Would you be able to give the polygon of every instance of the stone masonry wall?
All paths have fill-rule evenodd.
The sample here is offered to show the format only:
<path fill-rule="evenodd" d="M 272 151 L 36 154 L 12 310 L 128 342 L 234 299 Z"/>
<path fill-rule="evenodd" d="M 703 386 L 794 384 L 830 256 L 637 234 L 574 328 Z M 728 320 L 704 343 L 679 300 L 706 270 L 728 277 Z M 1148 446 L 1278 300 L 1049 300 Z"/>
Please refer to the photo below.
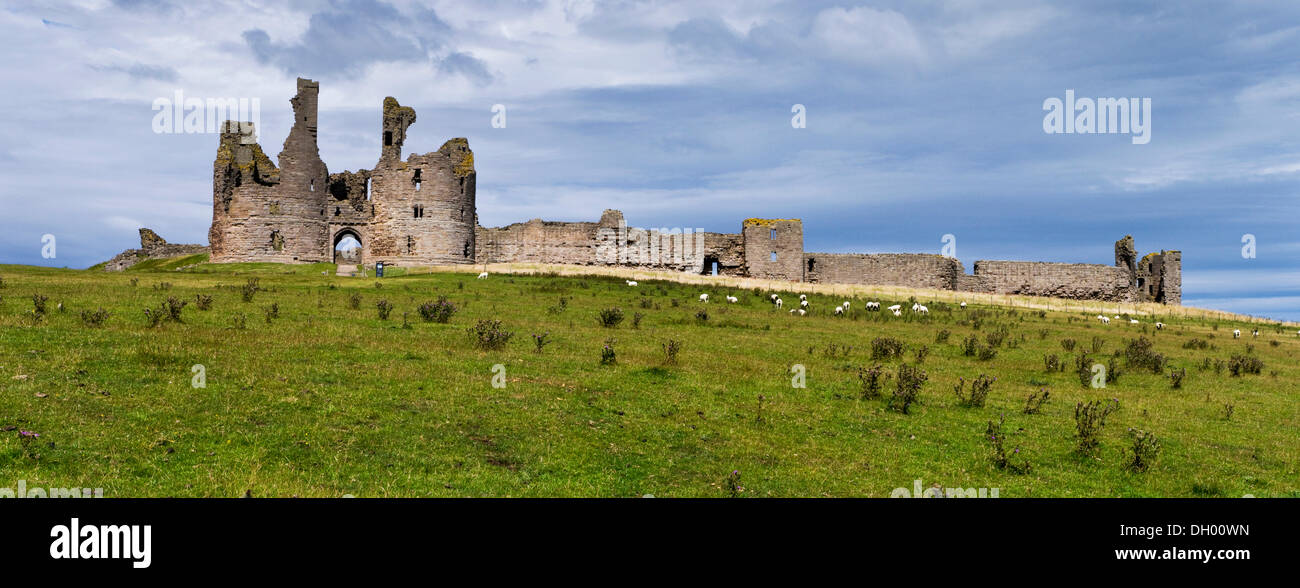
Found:
<path fill-rule="evenodd" d="M 957 289 L 959 277 L 964 275 L 962 264 L 956 259 L 934 254 L 848 254 L 808 253 L 804 255 L 806 280 L 811 282 L 884 285 L 953 290 Z"/>
<path fill-rule="evenodd" d="M 1125 268 L 1094 264 L 1074 264 L 1064 263 L 980 260 L 975 262 L 974 277 L 980 287 L 976 291 L 1004 294 L 1047 296 L 1074 299 L 1088 299 L 1114 301 L 1132 301 L 1134 294 L 1130 286 L 1130 274 Z"/>

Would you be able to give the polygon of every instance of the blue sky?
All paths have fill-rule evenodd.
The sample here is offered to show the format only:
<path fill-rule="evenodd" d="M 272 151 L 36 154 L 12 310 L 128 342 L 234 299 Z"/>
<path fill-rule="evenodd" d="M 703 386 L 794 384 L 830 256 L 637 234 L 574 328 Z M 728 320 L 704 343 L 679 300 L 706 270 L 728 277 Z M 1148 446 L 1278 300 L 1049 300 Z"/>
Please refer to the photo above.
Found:
<path fill-rule="evenodd" d="M 962 0 L 898 2 L 595 2 L 583 0 L 454 2 L 306 1 L 251 3 L 82 0 L 7 4 L 1 11 L 5 124 L 0 126 L 0 262 L 86 267 L 137 243 L 136 228 L 148 225 L 170 241 L 204 243 L 211 216 L 211 166 L 218 138 L 211 134 L 155 134 L 151 104 L 161 96 L 259 98 L 261 144 L 277 154 L 289 126 L 295 76 L 321 81 L 320 147 L 331 172 L 372 166 L 379 155 L 380 101 L 390 94 L 419 112 L 406 143 L 407 152 L 435 151 L 449 137 L 467 136 L 476 154 L 480 222 L 490 227 L 540 217 L 555 220 L 596 220 L 603 208 L 622 208 L 633 225 L 735 232 L 746 216 L 804 218 L 807 251 L 939 252 L 943 234 L 952 234 L 968 272 L 977 258 L 1112 263 L 1114 240 L 1132 233 L 1141 253 L 1164 248 L 1184 251 L 1184 303 L 1300 321 L 1300 4 L 1288 2 L 1063 2 Z M 1151 142 L 1139 145 L 1121 134 L 1046 134 L 1043 103 L 1072 89 L 1078 97 L 1150 98 Z M 57 236 L 57 258 L 41 258 L 41 236 Z M 491 127 L 493 104 L 506 105 L 507 128 Z M 791 128 L 793 104 L 805 105 L 807 128 Z M 1242 258 L 1244 234 L 1256 236 L 1256 258 Z"/>

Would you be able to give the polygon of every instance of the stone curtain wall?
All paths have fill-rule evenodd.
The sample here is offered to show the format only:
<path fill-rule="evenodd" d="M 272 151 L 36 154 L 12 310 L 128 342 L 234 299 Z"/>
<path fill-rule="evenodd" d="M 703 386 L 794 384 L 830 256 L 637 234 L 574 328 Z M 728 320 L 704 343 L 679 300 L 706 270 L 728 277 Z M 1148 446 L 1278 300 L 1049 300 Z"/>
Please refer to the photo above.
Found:
<path fill-rule="evenodd" d="M 1094 264 L 1072 264 L 1064 263 L 980 260 L 976 262 L 974 268 L 974 283 L 979 284 L 973 291 L 1003 294 L 1017 294 L 1065 298 L 1116 301 L 1133 301 L 1134 292 L 1130 285 L 1131 276 L 1126 268 Z"/>
<path fill-rule="evenodd" d="M 599 222 L 553 222 L 535 219 L 498 228 L 477 227 L 477 245 L 475 256 L 479 263 L 508 262 L 548 263 L 579 265 L 612 265 L 661 269 L 700 273 L 712 269 L 705 266 L 705 259 L 717 259 L 721 270 L 740 271 L 743 261 L 739 235 L 663 229 L 628 227 L 622 213 L 616 210 L 605 210 Z"/>
<path fill-rule="evenodd" d="M 744 221 L 742 228 L 743 243 L 747 275 L 757 278 L 786 280 L 798 282 L 804 281 L 804 259 L 802 221 L 797 219 L 762 219 L 752 218 Z"/>
<path fill-rule="evenodd" d="M 958 279 L 965 274 L 961 263 L 956 259 L 934 254 L 846 254 L 808 253 L 804 255 L 806 280 L 810 282 L 884 285 L 953 290 L 958 289 Z"/>

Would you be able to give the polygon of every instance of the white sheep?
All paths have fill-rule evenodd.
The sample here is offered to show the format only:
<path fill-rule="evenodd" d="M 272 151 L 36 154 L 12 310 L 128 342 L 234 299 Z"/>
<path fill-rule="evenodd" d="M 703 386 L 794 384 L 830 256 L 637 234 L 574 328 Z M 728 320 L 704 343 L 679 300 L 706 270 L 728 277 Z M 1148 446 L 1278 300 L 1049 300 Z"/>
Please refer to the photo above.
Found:
<path fill-rule="evenodd" d="M 965 301 L 961 301 L 963 302 L 960 302 L 959 307 L 964 310 L 967 306 L 967 304 Z"/>
<path fill-rule="evenodd" d="M 873 310 L 878 311 L 880 308 L 880 303 L 875 301 L 870 301 L 866 303 L 866 310 Z"/>
<path fill-rule="evenodd" d="M 809 302 L 805 299 L 801 299 L 800 305 L 802 308 L 806 308 L 809 306 Z"/>
<path fill-rule="evenodd" d="M 704 293 L 699 296 L 699 300 L 706 303 L 708 302 L 709 296 L 707 293 Z"/>
<path fill-rule="evenodd" d="M 798 309 L 799 316 L 804 316 L 806 315 L 806 311 L 803 309 L 802 308 Z"/>
<path fill-rule="evenodd" d="M 805 294 L 800 294 L 799 298 L 800 298 L 801 301 L 806 301 L 807 298 Z"/>
<path fill-rule="evenodd" d="M 774 302 L 778 299 L 778 295 L 774 293 L 770 295 L 770 299 L 773 303 Z"/>
<path fill-rule="evenodd" d="M 899 317 L 902 316 L 901 310 L 899 309 L 895 309 L 891 311 L 895 317 Z"/>
<path fill-rule="evenodd" d="M 1254 337 L 1258 337 L 1259 333 L 1259 331 L 1258 329 L 1254 329 L 1252 332 L 1252 336 Z"/>
<path fill-rule="evenodd" d="M 489 276 L 488 272 L 484 271 L 479 274 L 478 275 L 476 279 L 485 279 Z"/>
<path fill-rule="evenodd" d="M 835 307 L 834 312 L 835 315 L 842 315 L 844 312 L 844 308 L 842 307 Z"/>
<path fill-rule="evenodd" d="M 900 309 L 901 309 L 901 305 L 900 304 L 897 304 L 887 307 L 887 309 L 897 314 Z"/>
<path fill-rule="evenodd" d="M 1156 322 L 1154 327 L 1158 330 L 1162 330 L 1164 328 L 1164 324 L 1161 322 Z"/>
<path fill-rule="evenodd" d="M 778 297 L 779 298 L 775 298 L 775 305 L 777 309 L 782 308 L 783 304 L 783 303 L 782 299 Z"/>
<path fill-rule="evenodd" d="M 1102 323 L 1105 324 L 1109 324 L 1111 319 L 1108 317 L 1102 316 L 1098 318 L 1100 318 Z"/>
<path fill-rule="evenodd" d="M 629 280 L 627 281 L 626 282 L 627 286 L 634 287 L 638 286 L 638 282 L 630 280 Z"/>
<path fill-rule="evenodd" d="M 728 295 L 726 299 L 728 303 L 734 303 L 738 302 L 738 298 L 737 297 Z"/>
<path fill-rule="evenodd" d="M 928 309 L 926 306 L 922 305 L 917 305 L 916 308 L 916 312 L 920 313 L 921 314 L 928 314 Z"/>
<path fill-rule="evenodd" d="M 1240 338 L 1242 332 L 1238 329 L 1234 329 L 1233 334 L 1234 339 Z"/>
<path fill-rule="evenodd" d="M 917 311 L 920 305 L 918 304 L 920 303 L 914 303 L 911 308 L 912 311 L 915 312 Z"/>
<path fill-rule="evenodd" d="M 848 301 L 844 301 L 846 302 L 843 302 L 842 306 L 846 311 L 850 309 L 850 302 Z"/>
<path fill-rule="evenodd" d="M 1136 319 L 1130 319 L 1130 324 L 1139 324 L 1139 321 Z"/>

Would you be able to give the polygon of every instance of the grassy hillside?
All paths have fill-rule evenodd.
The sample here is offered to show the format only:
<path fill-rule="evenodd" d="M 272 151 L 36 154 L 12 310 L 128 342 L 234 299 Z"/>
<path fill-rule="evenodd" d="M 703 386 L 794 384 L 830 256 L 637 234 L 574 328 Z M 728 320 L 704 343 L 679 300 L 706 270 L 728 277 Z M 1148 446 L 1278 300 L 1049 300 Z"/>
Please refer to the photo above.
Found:
<path fill-rule="evenodd" d="M 103 487 L 105 496 L 484 496 L 886 496 L 920 478 L 925 487 L 999 488 L 1000 496 L 1296 496 L 1300 488 L 1299 403 L 1296 329 L 1181 316 L 1145 316 L 1100 324 L 1095 312 L 1030 310 L 922 299 L 930 314 L 866 312 L 867 297 L 853 298 L 846 317 L 830 312 L 846 298 L 812 294 L 809 316 L 790 315 L 798 295 L 783 292 L 784 310 L 774 310 L 767 291 L 641 279 L 638 288 L 612 277 L 438 273 L 383 278 L 334 278 L 331 266 L 206 265 L 111 273 L 0 265 L 0 486 Z M 1077 449 L 1075 403 L 1096 400 L 1114 406 L 1091 453 Z M 1122 372 L 1103 389 L 1084 386 L 1074 366 L 1085 350 L 1093 363 L 1108 364 Z M 901 373 L 914 367 L 926 375 L 906 415 L 889 407 Z M 481 320 L 497 320 L 513 335 L 501 349 L 480 349 L 467 331 Z M 1133 429 L 1154 433 L 1160 447 L 1147 471 L 1131 471 Z M 983 406 L 964 406 L 953 390 L 983 375 L 996 379 Z M 425 322 L 416 308 L 443 295 L 457 309 L 447 323 Z M 1000 420 L 1008 466 L 999 468 L 987 428 Z M 862 377 L 879 365 L 883 397 L 865 399 Z M 167 298 L 186 303 L 175 320 L 149 324 Z M 1051 397 L 1037 414 L 1025 414 L 1026 398 L 1047 388 Z M 1262 361 L 1259 374 L 1230 375 L 1233 355 L 1239 366 Z M 598 315 L 618 307 L 624 318 L 614 327 L 601 326 Z M 903 357 L 872 357 L 900 343 Z M 35 314 L 34 294 L 47 297 L 43 317 Z M 1186 376 L 1176 389 L 1168 372 L 1186 369 Z M 1051 354 L 1065 367 L 1049 372 L 1044 364 Z M 877 299 L 885 306 L 912 302 L 895 296 Z M 616 354 L 613 364 L 601 365 L 606 345 Z M 381 300 L 394 307 L 386 320 L 378 315 Z M 802 365 L 806 387 L 791 386 Z M 207 387 L 192 386 L 199 365 Z M 672 362 L 665 348 L 674 342 L 681 348 Z M 551 342 L 536 350 L 534 334 Z M 93 312 L 108 312 L 98 327 Z"/>

